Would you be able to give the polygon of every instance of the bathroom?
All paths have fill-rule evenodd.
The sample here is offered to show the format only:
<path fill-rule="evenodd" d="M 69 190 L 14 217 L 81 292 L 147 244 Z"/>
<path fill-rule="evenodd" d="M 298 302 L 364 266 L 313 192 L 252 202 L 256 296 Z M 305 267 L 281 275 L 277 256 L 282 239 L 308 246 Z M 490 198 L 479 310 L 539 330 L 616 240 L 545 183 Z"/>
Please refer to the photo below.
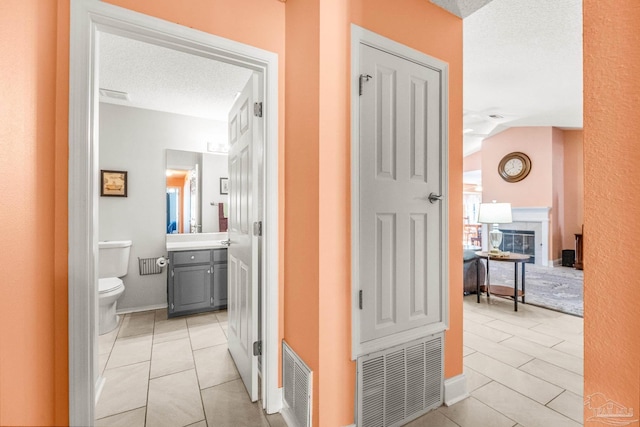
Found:
<path fill-rule="evenodd" d="M 124 291 L 116 301 L 119 322 L 114 330 L 102 334 L 98 339 L 100 381 L 96 411 L 97 425 L 124 422 L 128 425 L 183 425 L 204 422 L 213 416 L 222 416 L 212 396 L 222 387 L 231 387 L 226 393 L 244 390 L 235 366 L 226 348 L 227 323 L 225 310 L 168 319 L 167 311 L 168 293 L 167 274 L 169 267 L 163 267 L 158 274 L 142 274 L 139 259 L 155 259 L 168 256 L 167 244 L 186 236 L 172 231 L 198 231 L 194 238 L 220 232 L 220 204 L 229 203 L 224 180 L 229 178 L 226 149 L 228 138 L 227 114 L 230 106 L 252 75 L 250 70 L 199 58 L 140 42 L 105 33 L 101 34 L 100 57 L 100 88 L 117 91 L 115 99 L 101 93 L 99 111 L 99 170 L 126 172 L 126 197 L 99 196 L 99 241 L 131 241 L 127 274 L 123 277 Z M 185 169 L 187 163 L 198 164 L 198 184 L 188 189 L 197 192 L 188 223 L 171 229 L 167 199 L 168 170 Z M 198 105 L 195 92 L 208 81 L 216 81 L 213 90 L 219 90 L 225 102 L 206 100 L 207 105 Z M 247 403 L 246 393 L 243 400 L 237 403 L 237 411 L 251 412 L 257 419 L 263 416 L 257 404 Z M 171 94 L 179 90 L 188 99 L 169 98 L 169 106 L 162 107 L 160 93 Z M 178 82 L 161 79 L 174 69 Z M 171 411 L 172 403 L 189 410 Z M 182 396 L 183 402 L 172 402 L 176 395 Z M 170 380 L 177 383 L 168 388 L 163 384 Z M 267 422 L 277 424 L 280 420 L 271 418 Z M 224 234 L 214 236 L 222 241 Z M 184 67 L 187 61 L 193 68 Z M 198 160 L 184 162 L 191 157 Z"/>

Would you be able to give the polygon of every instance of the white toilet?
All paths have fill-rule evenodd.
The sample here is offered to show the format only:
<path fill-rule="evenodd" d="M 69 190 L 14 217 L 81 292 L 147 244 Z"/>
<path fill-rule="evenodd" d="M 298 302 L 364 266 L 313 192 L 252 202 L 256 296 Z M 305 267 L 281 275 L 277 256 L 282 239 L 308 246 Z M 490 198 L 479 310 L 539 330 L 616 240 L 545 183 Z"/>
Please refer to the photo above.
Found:
<path fill-rule="evenodd" d="M 129 258 L 132 241 L 129 240 L 125 241 L 103 241 L 99 242 L 99 265 L 98 269 L 99 275 L 98 287 L 99 293 L 99 333 L 100 335 L 110 332 L 118 326 L 119 319 L 116 313 L 116 307 L 117 301 L 124 291 L 125 288 L 123 282 L 120 278 L 126 275 L 128 270 Z"/>

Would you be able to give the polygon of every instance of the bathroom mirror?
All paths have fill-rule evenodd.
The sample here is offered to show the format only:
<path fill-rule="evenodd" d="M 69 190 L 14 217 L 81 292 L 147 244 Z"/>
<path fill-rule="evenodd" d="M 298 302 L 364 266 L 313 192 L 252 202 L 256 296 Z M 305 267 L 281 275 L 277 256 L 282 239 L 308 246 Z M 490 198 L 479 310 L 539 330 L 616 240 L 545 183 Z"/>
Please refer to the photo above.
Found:
<path fill-rule="evenodd" d="M 166 154 L 166 234 L 225 232 L 227 223 L 228 195 L 220 193 L 220 179 L 228 178 L 228 157 L 224 154 L 217 154 L 175 150 L 167 149 Z"/>

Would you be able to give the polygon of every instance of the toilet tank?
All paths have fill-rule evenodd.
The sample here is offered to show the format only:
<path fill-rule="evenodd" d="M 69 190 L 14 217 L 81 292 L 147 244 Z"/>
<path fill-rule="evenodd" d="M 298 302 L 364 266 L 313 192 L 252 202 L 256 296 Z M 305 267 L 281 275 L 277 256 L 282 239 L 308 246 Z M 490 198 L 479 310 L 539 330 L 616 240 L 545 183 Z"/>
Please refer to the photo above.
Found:
<path fill-rule="evenodd" d="M 128 240 L 123 241 L 99 241 L 99 262 L 98 270 L 99 278 L 118 277 L 122 277 L 126 275 L 128 270 L 129 258 L 132 241 Z"/>

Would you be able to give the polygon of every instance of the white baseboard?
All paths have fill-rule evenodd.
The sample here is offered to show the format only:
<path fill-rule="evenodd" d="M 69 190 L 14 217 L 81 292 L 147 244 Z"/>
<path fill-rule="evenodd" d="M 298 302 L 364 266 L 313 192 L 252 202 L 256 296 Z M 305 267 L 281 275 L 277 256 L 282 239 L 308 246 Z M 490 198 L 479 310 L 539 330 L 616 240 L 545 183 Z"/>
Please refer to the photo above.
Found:
<path fill-rule="evenodd" d="M 160 309 L 167 308 L 167 303 L 161 303 L 163 304 L 158 304 L 140 307 L 128 308 L 120 309 L 116 310 L 117 314 L 124 314 L 148 311 Z"/>
<path fill-rule="evenodd" d="M 470 396 L 467 390 L 466 377 L 464 373 L 457 376 L 444 380 L 444 404 L 447 406 L 451 406 L 465 399 Z"/>

